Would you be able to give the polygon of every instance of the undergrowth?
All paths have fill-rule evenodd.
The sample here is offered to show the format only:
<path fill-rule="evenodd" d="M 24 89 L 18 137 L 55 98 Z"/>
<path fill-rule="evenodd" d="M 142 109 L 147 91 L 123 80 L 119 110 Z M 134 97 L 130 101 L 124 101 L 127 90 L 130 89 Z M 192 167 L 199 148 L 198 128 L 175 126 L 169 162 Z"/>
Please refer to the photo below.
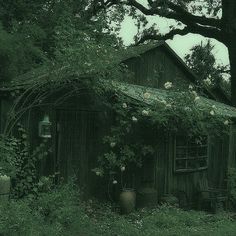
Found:
<path fill-rule="evenodd" d="M 102 203 L 92 199 L 85 201 L 81 201 L 81 194 L 75 186 L 69 185 L 65 185 L 54 189 L 46 193 L 42 193 L 36 198 L 25 198 L 20 200 L 0 201 L 0 235 L 3 236 L 49 236 L 53 235 L 78 236 L 103 235 L 126 236 L 139 235 L 137 236 L 160 235 L 173 236 L 184 235 L 188 236 L 195 235 L 218 235 L 220 236 L 236 234 L 236 226 L 233 214 L 223 213 L 217 215 L 213 215 L 202 212 L 190 211 L 185 211 L 165 205 L 155 208 L 148 208 L 140 209 L 129 215 L 120 215 L 117 207 L 107 203 Z"/>

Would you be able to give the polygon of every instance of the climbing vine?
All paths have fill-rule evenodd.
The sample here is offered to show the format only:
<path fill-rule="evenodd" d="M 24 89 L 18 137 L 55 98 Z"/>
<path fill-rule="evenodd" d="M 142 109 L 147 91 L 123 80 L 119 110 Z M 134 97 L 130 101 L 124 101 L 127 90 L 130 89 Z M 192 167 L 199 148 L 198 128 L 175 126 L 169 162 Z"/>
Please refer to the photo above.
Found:
<path fill-rule="evenodd" d="M 187 90 L 177 91 L 173 89 L 173 85 L 170 81 L 165 84 L 165 89 L 170 91 L 166 91 L 166 96 L 163 98 L 155 97 L 151 92 L 145 91 L 140 95 L 143 100 L 139 101 L 118 92 L 120 90 L 107 86 L 105 93 L 109 94 L 109 99 L 108 106 L 114 111 L 115 117 L 115 121 L 108 135 L 104 137 L 105 153 L 99 157 L 98 162 L 99 166 L 93 170 L 97 176 L 103 176 L 110 172 L 115 173 L 122 172 L 130 165 L 140 167 L 144 159 L 148 156 L 153 154 L 158 148 L 156 143 L 157 137 L 164 138 L 166 134 L 176 134 L 180 133 L 195 139 L 197 143 L 201 141 L 201 136 L 204 135 L 218 137 L 228 133 L 231 120 L 226 116 L 221 114 L 215 105 L 201 105 L 201 100 L 206 98 L 201 98 L 191 85 Z M 116 93 L 111 100 L 111 90 Z M 117 180 L 113 178 L 116 184 Z"/>

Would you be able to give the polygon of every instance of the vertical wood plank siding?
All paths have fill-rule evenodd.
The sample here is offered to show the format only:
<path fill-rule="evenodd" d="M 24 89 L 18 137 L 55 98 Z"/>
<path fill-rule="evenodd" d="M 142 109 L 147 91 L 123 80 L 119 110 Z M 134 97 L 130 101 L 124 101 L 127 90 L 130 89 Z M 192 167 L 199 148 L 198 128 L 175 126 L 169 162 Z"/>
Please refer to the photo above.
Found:
<path fill-rule="evenodd" d="M 184 71 L 180 67 L 175 60 L 174 61 L 164 48 L 156 48 L 156 49 L 148 51 L 138 57 L 129 59 L 125 62 L 130 70 L 134 73 L 133 81 L 130 82 L 132 83 L 147 86 L 158 88 L 163 88 L 165 82 L 169 81 L 173 82 L 174 86 L 179 87 L 187 86 L 190 81 L 188 77 Z"/>

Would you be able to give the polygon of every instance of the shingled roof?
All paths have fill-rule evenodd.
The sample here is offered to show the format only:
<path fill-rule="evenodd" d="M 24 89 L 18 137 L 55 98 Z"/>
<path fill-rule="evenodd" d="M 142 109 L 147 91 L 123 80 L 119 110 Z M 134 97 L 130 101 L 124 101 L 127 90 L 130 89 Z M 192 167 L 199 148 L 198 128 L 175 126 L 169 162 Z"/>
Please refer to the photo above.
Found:
<path fill-rule="evenodd" d="M 166 99 L 167 99 L 169 95 L 176 95 L 180 92 L 170 90 L 160 89 L 149 87 L 137 85 L 118 82 L 113 81 L 111 84 L 117 92 L 129 97 L 137 101 L 145 103 L 148 105 L 151 105 L 157 102 L 161 102 Z M 212 110 L 213 106 L 215 111 L 216 115 L 225 116 L 229 117 L 230 118 L 236 117 L 236 108 L 201 96 L 198 96 L 201 98 L 196 101 L 197 106 L 199 106 L 199 108 Z M 144 97 L 145 92 L 151 95 L 147 98 Z"/>

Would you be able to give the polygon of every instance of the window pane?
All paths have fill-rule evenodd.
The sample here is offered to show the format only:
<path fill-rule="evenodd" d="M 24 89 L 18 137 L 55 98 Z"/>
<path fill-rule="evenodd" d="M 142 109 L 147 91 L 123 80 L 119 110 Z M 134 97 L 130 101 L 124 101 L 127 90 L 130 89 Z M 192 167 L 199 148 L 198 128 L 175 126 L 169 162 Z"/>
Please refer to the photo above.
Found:
<path fill-rule="evenodd" d="M 179 170 L 184 171 L 184 170 L 188 171 L 188 170 L 192 171 L 197 170 L 204 167 L 207 167 L 207 137 L 202 137 L 195 139 L 196 138 L 190 139 L 186 137 L 180 136 L 176 138 L 176 145 L 175 166 L 175 170 L 177 171 Z"/>
<path fill-rule="evenodd" d="M 178 147 L 176 150 L 176 157 L 177 159 L 182 158 L 186 158 L 187 156 L 187 147 Z"/>
<path fill-rule="evenodd" d="M 186 169 L 186 160 L 176 160 L 176 169 Z"/>

